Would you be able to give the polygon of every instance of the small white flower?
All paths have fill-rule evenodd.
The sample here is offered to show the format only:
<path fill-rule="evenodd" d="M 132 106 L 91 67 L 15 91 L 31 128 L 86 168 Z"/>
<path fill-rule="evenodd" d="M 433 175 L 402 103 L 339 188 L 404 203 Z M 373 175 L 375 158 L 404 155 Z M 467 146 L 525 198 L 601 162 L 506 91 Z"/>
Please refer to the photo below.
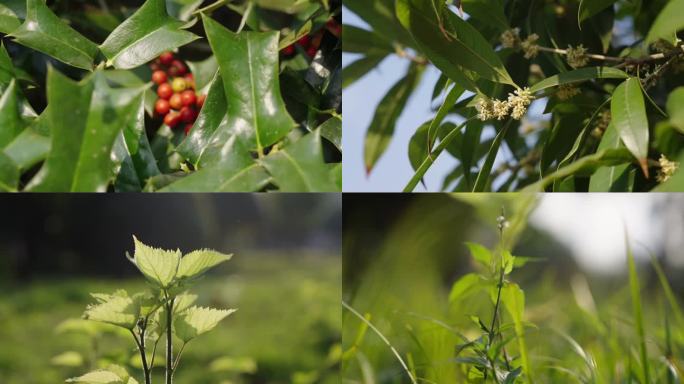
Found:
<path fill-rule="evenodd" d="M 519 35 L 520 29 L 518 28 L 515 28 L 504 31 L 501 35 L 500 40 L 503 48 L 516 48 L 520 43 L 520 39 Z"/>
<path fill-rule="evenodd" d="M 524 57 L 527 59 L 531 59 L 537 56 L 539 51 L 539 47 L 536 42 L 540 37 L 535 33 L 530 35 L 521 43 L 521 47 L 524 52 Z"/>
<path fill-rule="evenodd" d="M 587 50 L 585 49 L 581 43 L 579 46 L 573 48 L 570 44 L 566 52 L 568 64 L 573 68 L 577 68 L 582 67 L 587 65 L 590 59 L 586 55 Z"/>
<path fill-rule="evenodd" d="M 662 153 L 659 159 L 660 168 L 657 173 L 656 179 L 659 183 L 663 183 L 670 179 L 677 170 L 679 166 L 678 162 L 671 161 L 664 155 Z"/>
<path fill-rule="evenodd" d="M 496 119 L 501 120 L 502 120 L 507 116 L 509 112 L 510 106 L 508 102 L 503 100 L 494 100 L 493 103 L 493 115 Z"/>
<path fill-rule="evenodd" d="M 526 112 L 527 106 L 529 106 L 534 99 L 528 87 L 522 89 L 517 89 L 514 94 L 510 92 L 508 99 L 508 104 L 512 109 L 511 117 L 517 120 L 522 119 Z"/>
<path fill-rule="evenodd" d="M 478 101 L 476 107 L 478 114 L 478 118 L 483 121 L 490 120 L 493 116 L 493 112 L 492 101 L 488 99 L 482 98 Z"/>

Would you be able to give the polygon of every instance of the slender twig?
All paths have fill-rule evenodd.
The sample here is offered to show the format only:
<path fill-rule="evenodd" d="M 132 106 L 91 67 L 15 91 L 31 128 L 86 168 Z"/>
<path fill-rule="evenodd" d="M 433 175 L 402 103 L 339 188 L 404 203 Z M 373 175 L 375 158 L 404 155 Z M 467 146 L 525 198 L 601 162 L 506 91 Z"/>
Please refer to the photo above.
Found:
<path fill-rule="evenodd" d="M 428 65 L 428 61 L 425 57 L 413 55 L 408 52 L 402 47 L 398 45 L 395 45 L 395 52 L 397 56 L 410 60 L 410 61 L 420 65 Z"/>
<path fill-rule="evenodd" d="M 141 358 L 144 375 L 146 384 L 151 384 L 151 371 L 146 358 L 145 347 L 145 326 L 143 325 L 140 329 L 140 340 L 132 329 L 130 331 L 134 339 L 139 351 Z"/>
<path fill-rule="evenodd" d="M 167 328 L 166 332 L 167 336 L 166 343 L 166 384 L 173 384 L 173 349 L 172 326 L 174 299 L 170 299 L 166 305 L 167 324 Z M 168 301 L 168 294 L 165 294 Z"/>
<path fill-rule="evenodd" d="M 175 361 L 173 365 L 173 372 L 175 373 L 177 367 L 181 358 L 183 352 L 186 345 L 186 343 L 183 343 L 180 348 L 178 353 L 177 354 Z"/>
<path fill-rule="evenodd" d="M 150 368 L 153 368 L 158 344 L 161 339 L 163 335 L 163 332 L 161 332 L 157 338 L 154 344 L 152 354 L 150 365 Z"/>

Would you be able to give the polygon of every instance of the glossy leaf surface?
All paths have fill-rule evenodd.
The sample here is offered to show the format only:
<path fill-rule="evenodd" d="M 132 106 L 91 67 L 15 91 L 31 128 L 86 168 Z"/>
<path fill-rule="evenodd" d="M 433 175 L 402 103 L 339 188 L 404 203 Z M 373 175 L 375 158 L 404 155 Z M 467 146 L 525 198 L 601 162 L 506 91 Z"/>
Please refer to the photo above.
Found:
<path fill-rule="evenodd" d="M 611 113 L 615 127 L 626 148 L 630 151 L 639 162 L 643 171 L 644 175 L 648 176 L 647 158 L 648 154 L 649 130 L 644 101 L 639 79 L 635 78 L 629 78 L 615 89 L 612 97 L 611 106 Z"/>

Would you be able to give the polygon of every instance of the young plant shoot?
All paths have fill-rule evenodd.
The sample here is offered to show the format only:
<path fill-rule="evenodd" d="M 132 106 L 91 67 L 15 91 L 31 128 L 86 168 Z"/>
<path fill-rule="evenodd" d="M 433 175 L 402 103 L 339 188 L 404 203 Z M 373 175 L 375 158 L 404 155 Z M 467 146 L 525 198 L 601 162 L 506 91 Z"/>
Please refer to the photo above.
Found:
<path fill-rule="evenodd" d="M 198 336 L 213 329 L 222 320 L 237 309 L 215 309 L 193 305 L 198 296 L 188 292 L 188 288 L 208 270 L 230 259 L 232 255 L 228 255 L 206 249 L 196 250 L 184 255 L 178 250 L 165 250 L 145 245 L 134 236 L 135 250 L 133 257 L 127 254 L 128 259 L 138 268 L 151 285 L 149 291 L 130 294 L 122 289 L 110 294 L 91 294 L 97 302 L 88 306 L 83 315 L 85 319 L 107 323 L 127 329 L 130 333 L 140 354 L 144 384 L 151 384 L 158 344 L 164 339 L 166 350 L 164 367 L 166 384 L 172 384 L 175 371 L 177 370 L 184 349 L 189 342 Z M 134 384 L 139 382 L 122 367 L 113 365 L 106 369 L 93 371 L 81 376 L 67 380 L 67 382 L 81 383 Z M 174 354 L 174 337 L 180 344 L 178 351 Z"/>

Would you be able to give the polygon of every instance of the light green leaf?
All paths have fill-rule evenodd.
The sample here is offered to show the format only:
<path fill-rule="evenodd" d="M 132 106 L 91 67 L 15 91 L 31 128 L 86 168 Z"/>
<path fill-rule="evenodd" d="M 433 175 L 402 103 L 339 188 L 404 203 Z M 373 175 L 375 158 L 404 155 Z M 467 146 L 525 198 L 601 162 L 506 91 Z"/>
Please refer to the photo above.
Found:
<path fill-rule="evenodd" d="M 646 42 L 650 43 L 662 38 L 671 41 L 675 41 L 677 31 L 684 28 L 684 0 L 670 0 L 665 6 L 653 23 L 647 36 Z"/>
<path fill-rule="evenodd" d="M 342 151 L 342 118 L 334 116 L 322 123 L 318 128 L 322 136 L 333 144 L 338 150 Z"/>
<path fill-rule="evenodd" d="M 186 311 L 177 316 L 174 320 L 173 327 L 177 337 L 186 343 L 196 337 L 213 329 L 223 319 L 236 311 L 235 309 L 223 310 L 195 306 L 190 308 Z"/>
<path fill-rule="evenodd" d="M 49 9 L 43 0 L 27 0 L 27 17 L 23 24 L 9 35 L 14 38 L 16 42 L 51 56 L 58 60 L 70 65 L 87 70 L 93 70 L 93 62 L 99 51 L 97 45 L 70 27 Z"/>
<path fill-rule="evenodd" d="M 465 91 L 466 89 L 455 83 L 447 95 L 444 101 L 438 110 L 428 129 L 427 136 L 427 147 L 425 151 L 426 156 L 432 149 L 437 136 L 437 131 L 442 122 L 447 115 L 456 103 L 456 102 Z"/>
<path fill-rule="evenodd" d="M 404 109 L 411 94 L 418 84 L 420 80 L 422 72 L 421 68 L 412 64 L 409 68 L 406 76 L 399 80 L 387 93 L 380 102 L 376 109 L 375 114 L 366 134 L 364 154 L 366 170 L 369 173 L 388 146 L 393 134 L 395 127 L 397 121 Z"/>
<path fill-rule="evenodd" d="M 17 16 L 12 9 L 4 5 L 0 4 L 0 33 L 4 33 L 6 34 L 10 33 L 16 29 L 21 25 L 21 21 Z"/>
<path fill-rule="evenodd" d="M 466 298 L 474 293 L 478 291 L 481 286 L 482 279 L 478 274 L 474 273 L 470 273 L 463 276 L 456 281 L 453 285 L 448 298 L 449 302 L 452 303 L 455 301 L 462 300 Z"/>
<path fill-rule="evenodd" d="M 668 97 L 666 106 L 668 114 L 670 119 L 670 123 L 680 131 L 678 132 L 684 133 L 684 87 L 678 87 L 671 92 Z"/>
<path fill-rule="evenodd" d="M 603 10 L 614 4 L 618 0 L 581 0 L 579 7 L 578 14 L 578 24 L 580 24 L 585 20 L 597 14 Z"/>
<path fill-rule="evenodd" d="M 533 383 L 532 372 L 530 368 L 524 329 L 524 319 L 525 295 L 522 289 L 517 284 L 509 283 L 502 288 L 501 297 L 505 307 L 513 319 L 515 332 L 518 343 L 521 365 L 526 377 L 526 383 Z"/>
<path fill-rule="evenodd" d="M 565 84 L 600 78 L 625 78 L 623 79 L 629 78 L 629 75 L 622 70 L 610 67 L 587 67 L 551 76 L 533 85 L 529 90 L 533 93 L 552 87 Z"/>
<path fill-rule="evenodd" d="M 163 288 L 168 288 L 175 279 L 179 266 L 182 253 L 178 250 L 174 251 L 164 250 L 157 248 L 150 247 L 142 243 L 134 236 L 135 250 L 134 256 L 132 260 L 138 268 L 149 280 Z"/>
<path fill-rule="evenodd" d="M 212 250 L 204 249 L 202 250 L 197 250 L 183 256 L 180 262 L 177 275 L 178 279 L 185 279 L 196 278 L 200 276 L 210 269 L 223 262 L 230 260 L 233 254 L 223 254 Z"/>
<path fill-rule="evenodd" d="M 278 185 L 283 192 L 334 192 L 339 190 L 329 176 L 328 166 L 324 163 L 321 142 L 320 131 L 315 130 L 281 150 L 270 154 L 261 160 L 261 163 L 273 177 L 274 183 Z"/>
<path fill-rule="evenodd" d="M 101 70 L 79 83 L 74 82 L 50 67 L 47 80 L 48 104 L 59 105 L 59 108 L 49 108 L 47 117 L 52 139 L 51 149 L 46 161 L 38 174 L 32 180 L 26 188 L 33 191 L 56 192 L 62 191 L 105 192 L 112 178 L 112 166 L 111 151 L 118 134 L 130 116 L 138 108 L 145 88 L 131 89 L 109 89 Z"/>
<path fill-rule="evenodd" d="M 78 367 L 83 365 L 84 361 L 83 356 L 79 352 L 73 351 L 67 351 L 55 356 L 50 359 L 50 364 L 65 367 Z"/>
<path fill-rule="evenodd" d="M 466 242 L 466 246 L 467 246 L 473 258 L 482 265 L 487 268 L 492 268 L 492 255 L 490 250 L 478 243 Z"/>
<path fill-rule="evenodd" d="M 218 61 L 226 97 L 227 107 L 227 124 L 250 149 L 262 153 L 265 148 L 277 142 L 287 135 L 296 125 L 287 111 L 280 91 L 278 58 L 279 58 L 278 44 L 279 32 L 248 32 L 234 33 L 204 14 L 203 21 L 209 42 Z"/>
<path fill-rule="evenodd" d="M 66 380 L 67 383 L 73 383 L 96 384 L 124 384 L 123 380 L 116 374 L 110 371 L 104 370 L 99 370 L 97 371 L 93 371 L 79 377 L 73 378 Z"/>
<path fill-rule="evenodd" d="M 629 78 L 615 89 L 611 102 L 611 110 L 612 120 L 619 135 L 627 149 L 631 152 L 638 161 L 645 176 L 648 177 L 648 167 L 647 162 L 649 139 L 649 130 L 644 101 L 642 92 L 638 78 Z"/>
<path fill-rule="evenodd" d="M 190 32 L 183 30 L 185 23 L 169 16 L 167 12 L 165 0 L 147 0 L 138 11 L 116 28 L 108 37 L 100 47 L 110 64 L 119 69 L 128 69 L 137 67 L 150 61 L 157 57 L 162 53 L 187 44 L 199 38 L 198 36 Z"/>
<path fill-rule="evenodd" d="M 84 319 L 108 323 L 128 329 L 133 329 L 136 325 L 140 312 L 141 303 L 138 297 L 131 297 L 123 292 L 112 295 L 92 295 L 98 299 L 98 303 L 88 306 L 83 315 Z"/>
<path fill-rule="evenodd" d="M 500 59 L 489 43 L 475 28 L 446 8 L 440 15 L 439 19 L 432 4 L 431 0 L 397 0 L 396 5 L 397 16 L 401 23 L 410 33 L 431 62 L 453 80 L 459 81 L 451 76 L 453 72 L 459 72 L 461 68 L 475 72 L 483 78 L 492 81 L 516 86 Z M 457 77 L 461 77 L 460 72 Z"/>
<path fill-rule="evenodd" d="M 247 357 L 230 357 L 226 356 L 213 360 L 208 367 L 211 372 L 227 372 L 244 373 L 253 374 L 257 372 L 257 363 L 255 359 Z"/>

